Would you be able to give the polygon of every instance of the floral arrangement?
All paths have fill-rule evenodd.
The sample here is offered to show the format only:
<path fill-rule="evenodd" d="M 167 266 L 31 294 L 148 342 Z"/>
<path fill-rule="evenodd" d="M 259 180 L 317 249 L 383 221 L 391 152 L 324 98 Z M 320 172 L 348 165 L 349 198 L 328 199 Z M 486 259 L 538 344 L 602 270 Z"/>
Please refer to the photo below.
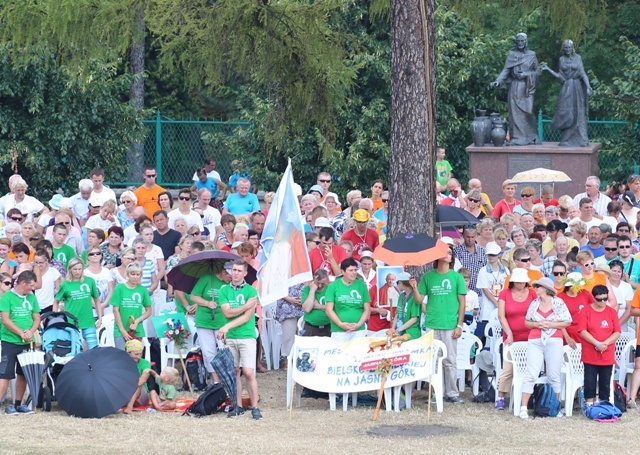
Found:
<path fill-rule="evenodd" d="M 177 348 L 184 349 L 186 346 L 186 341 L 191 335 L 190 330 L 186 327 L 183 324 L 179 319 L 172 319 L 170 318 L 163 322 L 166 324 L 166 329 L 164 332 L 165 337 L 174 342 Z"/>
<path fill-rule="evenodd" d="M 573 272 L 569 273 L 563 281 L 564 286 L 570 287 L 572 293 L 576 294 L 586 287 L 591 281 L 587 279 L 577 272 Z"/>
<path fill-rule="evenodd" d="M 391 370 L 392 370 L 393 366 L 393 364 L 390 359 L 385 358 L 381 360 L 376 369 L 376 372 L 382 375 L 388 375 Z"/>

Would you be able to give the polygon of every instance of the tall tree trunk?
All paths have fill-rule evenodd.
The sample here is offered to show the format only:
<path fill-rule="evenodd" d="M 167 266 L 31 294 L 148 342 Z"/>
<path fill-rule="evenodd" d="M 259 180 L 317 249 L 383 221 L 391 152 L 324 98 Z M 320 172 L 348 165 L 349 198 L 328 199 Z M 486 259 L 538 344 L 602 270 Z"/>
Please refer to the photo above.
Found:
<path fill-rule="evenodd" d="M 146 31 L 145 12 L 144 5 L 139 5 L 136 11 L 136 23 L 130 58 L 131 74 L 134 76 L 131 84 L 130 95 L 130 100 L 135 109 L 139 111 L 144 108 L 144 78 L 143 78 L 145 67 L 145 39 Z M 129 181 L 140 181 L 144 163 L 144 143 L 139 141 L 133 141 L 130 152 L 127 158 L 129 171 Z"/>
<path fill-rule="evenodd" d="M 392 51 L 391 66 L 392 93 L 390 181 L 389 237 L 402 233 L 425 233 L 433 235 L 435 223 L 435 205 L 434 170 L 436 143 L 436 74 L 434 0 L 391 0 Z"/>

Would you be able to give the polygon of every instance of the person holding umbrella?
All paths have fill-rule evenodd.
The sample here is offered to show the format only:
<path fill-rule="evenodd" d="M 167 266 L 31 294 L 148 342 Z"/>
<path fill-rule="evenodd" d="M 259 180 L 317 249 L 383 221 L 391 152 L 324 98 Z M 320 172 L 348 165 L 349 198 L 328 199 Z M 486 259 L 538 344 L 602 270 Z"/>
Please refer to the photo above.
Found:
<path fill-rule="evenodd" d="M 241 384 L 241 372 L 245 376 L 247 389 L 249 393 L 252 408 L 251 412 L 253 419 L 258 420 L 262 419 L 262 415 L 258 406 L 258 384 L 255 374 L 257 347 L 256 343 L 255 310 L 258 303 L 258 291 L 245 281 L 248 271 L 248 265 L 243 259 L 238 259 L 233 262 L 231 270 L 231 283 L 220 290 L 218 303 L 221 307 L 222 313 L 227 321 L 218 331 L 216 335 L 218 339 L 225 340 L 234 358 L 234 364 L 236 372 L 236 384 Z M 227 416 L 231 418 L 245 415 L 243 406 L 236 406 Z M 242 387 L 237 387 L 237 403 L 242 403 Z"/>
<path fill-rule="evenodd" d="M 214 382 L 220 382 L 212 367 L 211 362 L 214 358 L 217 352 L 216 333 L 227 322 L 218 303 L 221 288 L 227 285 L 231 280 L 230 272 L 233 266 L 233 262 L 227 262 L 221 270 L 214 275 L 206 275 L 199 278 L 191 294 L 191 301 L 198 306 L 195 311 L 195 325 L 198 337 L 199 344 L 201 348 L 205 367 L 211 375 Z"/>
<path fill-rule="evenodd" d="M 145 332 L 142 322 L 151 316 L 152 310 L 151 308 L 152 304 L 150 295 L 147 289 L 140 284 L 142 276 L 142 267 L 135 262 L 128 265 L 125 272 L 126 282 L 116 285 L 111 298 L 111 303 L 115 320 L 114 329 L 114 337 L 115 347 L 124 351 L 126 342 L 135 338 L 139 339 L 145 336 Z M 126 328 L 123 322 L 126 321 Z"/>
<path fill-rule="evenodd" d="M 32 271 L 24 271 L 18 275 L 14 289 L 4 293 L 0 299 L 0 314 L 2 321 L 0 332 L 2 355 L 0 363 L 0 397 L 4 396 L 11 380 L 18 376 L 16 382 L 16 394 L 13 405 L 6 406 L 5 411 L 6 415 L 29 414 L 33 412 L 26 406 L 21 404 L 21 400 L 26 390 L 26 380 L 22 369 L 18 362 L 17 356 L 27 350 L 40 324 L 40 309 L 36 298 L 34 294 L 36 277 Z"/>

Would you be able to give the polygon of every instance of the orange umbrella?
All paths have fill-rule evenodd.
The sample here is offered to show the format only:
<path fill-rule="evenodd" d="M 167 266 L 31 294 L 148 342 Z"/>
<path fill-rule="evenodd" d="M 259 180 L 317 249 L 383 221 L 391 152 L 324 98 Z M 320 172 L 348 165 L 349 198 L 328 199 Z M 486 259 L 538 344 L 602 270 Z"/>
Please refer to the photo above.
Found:
<path fill-rule="evenodd" d="M 446 257 L 449 247 L 446 243 L 425 234 L 401 234 L 397 236 L 386 240 L 383 245 L 378 246 L 375 250 L 373 255 L 375 259 L 383 262 L 388 265 L 403 266 L 421 266 L 437 260 Z"/>

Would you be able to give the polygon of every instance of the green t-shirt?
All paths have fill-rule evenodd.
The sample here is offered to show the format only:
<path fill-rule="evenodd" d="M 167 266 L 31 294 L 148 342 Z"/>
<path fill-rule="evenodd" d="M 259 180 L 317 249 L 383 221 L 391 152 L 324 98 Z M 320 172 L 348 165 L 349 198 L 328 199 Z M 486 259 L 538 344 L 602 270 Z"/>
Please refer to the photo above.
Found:
<path fill-rule="evenodd" d="M 67 270 L 67 266 L 70 260 L 76 257 L 75 249 L 66 244 L 59 248 L 53 247 L 52 250 L 53 254 L 53 258 L 58 260 L 64 265 L 64 269 Z"/>
<path fill-rule="evenodd" d="M 303 317 L 304 321 L 314 326 L 324 326 L 330 324 L 330 320 L 325 311 L 316 309 L 312 309 L 309 313 L 305 313 Z M 325 285 L 321 292 L 316 290 L 314 298 L 321 305 L 325 305 L 326 294 L 329 286 Z M 304 302 L 308 298 L 310 291 L 309 286 L 305 286 L 302 291 L 301 296 L 301 301 Z"/>
<path fill-rule="evenodd" d="M 416 322 L 404 331 L 404 333 L 410 335 L 411 339 L 415 339 L 419 338 L 422 334 L 420 327 L 421 305 L 416 304 L 413 296 L 411 296 L 405 304 L 403 314 L 403 324 L 413 317 L 417 318 Z"/>
<path fill-rule="evenodd" d="M 258 297 L 257 290 L 246 283 L 240 290 L 234 290 L 230 285 L 226 285 L 221 288 L 219 292 L 219 299 L 218 304 L 221 306 L 227 304 L 232 308 L 236 308 L 242 306 L 251 298 Z M 257 338 L 255 324 L 255 310 L 249 320 L 240 326 L 230 329 L 227 333 L 227 338 L 232 339 L 244 339 Z M 241 316 L 241 314 L 228 320 L 232 321 Z"/>
<path fill-rule="evenodd" d="M 19 328 L 23 330 L 27 330 L 31 328 L 33 324 L 33 313 L 39 313 L 40 309 L 38 302 L 34 294 L 29 294 L 23 297 L 19 296 L 15 291 L 11 290 L 0 297 L 0 312 L 8 313 L 11 321 Z M 30 344 L 24 342 L 20 336 L 2 325 L 0 332 L 0 338 L 4 341 L 18 345 Z"/>
<path fill-rule="evenodd" d="M 83 329 L 95 327 L 93 312 L 93 302 L 92 298 L 99 298 L 99 292 L 93 278 L 84 276 L 83 281 L 75 281 L 71 282 L 63 280 L 55 297 L 59 301 L 64 301 L 64 310 L 74 315 L 78 320 L 79 328 Z"/>
<path fill-rule="evenodd" d="M 186 309 L 177 297 L 176 298 L 175 296 L 174 301 L 176 307 L 176 311 L 180 312 L 184 314 L 186 313 Z M 193 303 L 191 299 L 191 294 L 184 293 L 188 305 L 192 307 Z"/>
<path fill-rule="evenodd" d="M 220 294 L 220 289 L 227 284 L 216 276 L 209 275 L 200 278 L 192 290 L 192 295 L 200 297 L 208 301 L 213 301 L 217 303 L 217 307 L 214 311 L 214 318 L 211 317 L 212 311 L 210 308 L 198 305 L 195 315 L 195 324 L 196 328 L 218 330 L 228 322 L 221 310 L 221 306 L 218 301 Z"/>
<path fill-rule="evenodd" d="M 418 287 L 419 293 L 428 297 L 425 318 L 425 325 L 429 328 L 439 330 L 454 330 L 458 324 L 458 314 L 459 306 L 458 295 L 466 295 L 467 291 L 464 279 L 460 273 L 450 270 L 444 274 L 440 274 L 437 270 L 431 270 L 423 275 Z"/>
<path fill-rule="evenodd" d="M 443 160 L 439 162 L 437 160 L 435 164 L 436 170 L 436 176 L 437 182 L 446 188 L 447 183 L 449 174 L 452 170 L 452 166 L 450 164 L 447 160 Z"/>
<path fill-rule="evenodd" d="M 143 358 L 140 358 L 139 362 L 137 363 L 137 367 L 139 375 L 140 378 L 146 369 L 151 369 L 151 366 L 150 362 Z M 148 386 L 145 382 L 144 386 L 145 390 L 149 391 L 148 390 Z"/>
<path fill-rule="evenodd" d="M 128 329 L 128 321 L 130 316 L 137 318 L 141 317 L 147 307 L 152 305 L 151 299 L 148 290 L 144 287 L 139 285 L 132 289 L 128 287 L 125 283 L 121 283 L 115 286 L 110 303 L 112 306 L 120 308 L 120 315 L 124 328 Z M 143 324 L 139 323 L 134 334 L 139 337 L 145 337 L 145 332 Z M 114 337 L 122 336 L 118 324 L 114 324 Z"/>
<path fill-rule="evenodd" d="M 159 375 L 155 375 L 155 381 L 159 388 L 160 392 L 159 396 L 161 401 L 174 400 L 177 394 L 175 386 L 171 384 L 164 384 L 161 379 Z"/>
<path fill-rule="evenodd" d="M 366 283 L 360 280 L 356 280 L 349 286 L 345 284 L 341 278 L 338 278 L 329 285 L 325 297 L 326 302 L 334 302 L 334 310 L 339 319 L 344 323 L 358 323 L 364 311 L 365 303 L 370 303 L 370 298 L 368 289 Z M 331 332 L 343 332 L 345 331 L 331 321 Z M 365 330 L 365 323 L 357 330 Z"/>

